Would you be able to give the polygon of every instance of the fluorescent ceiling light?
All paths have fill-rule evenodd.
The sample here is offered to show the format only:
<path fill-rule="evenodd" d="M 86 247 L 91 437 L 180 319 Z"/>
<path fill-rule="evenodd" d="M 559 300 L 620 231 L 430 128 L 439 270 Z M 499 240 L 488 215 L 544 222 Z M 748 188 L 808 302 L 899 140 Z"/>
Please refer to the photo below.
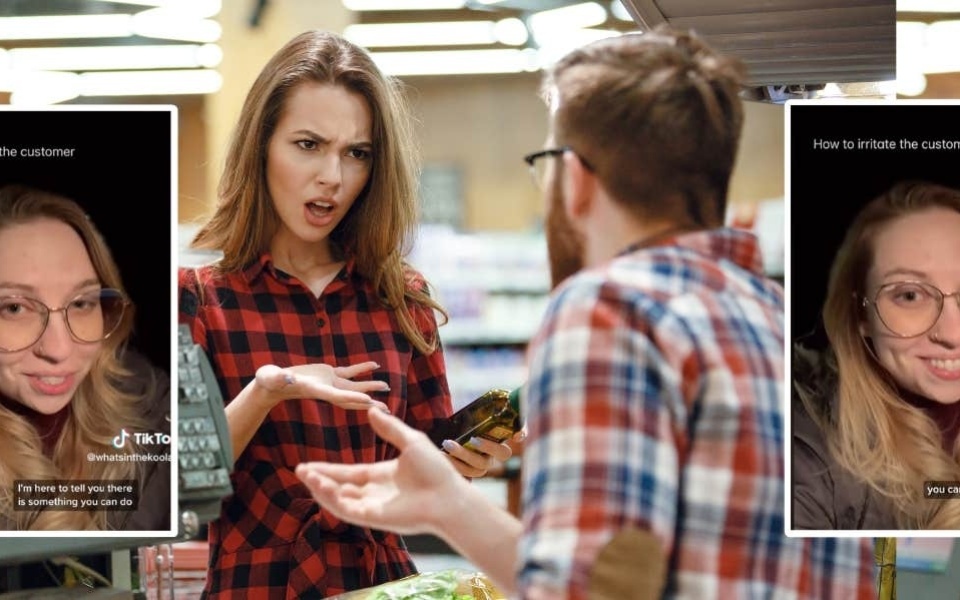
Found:
<path fill-rule="evenodd" d="M 909 73 L 923 74 L 922 62 L 922 58 L 925 51 L 925 40 L 926 24 L 921 22 L 896 22 L 896 70 L 898 80 Z"/>
<path fill-rule="evenodd" d="M 190 16 L 198 18 L 207 18 L 217 15 L 220 11 L 222 7 L 222 0 L 99 0 L 102 2 L 160 8 L 175 11 L 185 16 Z"/>
<path fill-rule="evenodd" d="M 407 23 L 362 24 L 350 25 L 344 29 L 344 36 L 356 44 L 366 47 L 429 46 L 460 45 L 482 45 L 496 43 L 493 21 L 462 21 L 444 22 Z"/>
<path fill-rule="evenodd" d="M 889 81 L 885 81 L 875 82 L 875 87 L 877 91 L 877 94 L 886 97 L 890 97 L 895 96 L 896 90 L 896 80 L 891 80 Z M 866 85 L 870 85 L 869 83 Z"/>
<path fill-rule="evenodd" d="M 927 83 L 925 75 L 919 72 L 898 74 L 897 72 L 896 89 L 897 94 L 907 96 L 917 96 L 921 94 L 925 91 Z"/>
<path fill-rule="evenodd" d="M 425 51 L 421 52 L 388 52 L 372 53 L 372 57 L 382 71 L 390 75 L 399 76 L 424 75 L 513 73 L 528 71 L 535 71 L 537 67 L 536 51 L 529 49 L 498 49 L 492 50 Z"/>
<path fill-rule="evenodd" d="M 176 11 L 163 8 L 153 8 L 134 14 L 10 17 L 0 18 L 0 40 L 57 39 L 84 38 L 106 38 L 129 37 L 135 34 L 146 37 L 198 42 L 213 42 L 218 40 L 221 34 L 221 27 L 216 21 L 186 16 Z"/>
<path fill-rule="evenodd" d="M 74 73 L 23 71 L 7 70 L 0 73 L 0 90 L 11 92 L 10 103 L 14 105 L 47 105 L 70 100 L 79 96 L 79 75 Z"/>
<path fill-rule="evenodd" d="M 75 73 L 5 70 L 0 72 L 0 91 L 15 93 L 19 90 L 23 92 L 20 97 L 21 101 L 31 99 L 33 103 L 52 103 L 70 99 L 79 95 L 79 76 Z M 42 97 L 58 98 L 47 102 L 40 101 Z"/>
<path fill-rule="evenodd" d="M 960 20 L 937 21 L 929 24 L 918 22 L 897 22 L 897 72 L 898 80 L 902 79 L 916 83 L 918 74 L 949 73 L 960 72 Z"/>
<path fill-rule="evenodd" d="M 960 13 L 960 4 L 954 0 L 896 0 L 896 12 L 949 12 Z"/>
<path fill-rule="evenodd" d="M 164 8 L 157 8 L 143 11 L 133 16 L 132 28 L 135 34 L 146 37 L 206 43 L 218 41 L 223 30 L 217 21 L 206 19 L 185 18 L 174 11 L 170 11 Z"/>
<path fill-rule="evenodd" d="M 601 5 L 595 2 L 587 2 L 559 8 L 533 13 L 529 18 L 530 25 L 535 33 L 539 30 L 566 30 L 596 26 L 605 23 L 607 19 L 607 12 Z"/>
<path fill-rule="evenodd" d="M 464 7 L 464 0 L 342 0 L 343 4 L 347 9 L 355 11 L 375 11 L 430 10 L 457 9 Z"/>
<path fill-rule="evenodd" d="M 108 15 L 35 16 L 25 17 L 10 17 L 0 18 L 0 39 L 5 40 L 83 38 L 104 38 L 127 37 L 132 34 L 132 16 L 125 14 Z"/>
<path fill-rule="evenodd" d="M 497 21 L 494 25 L 494 35 L 497 41 L 506 45 L 523 45 L 529 40 L 529 34 L 525 24 L 520 19 L 514 18 L 507 18 Z"/>
<path fill-rule="evenodd" d="M 612 0 L 609 5 L 611 14 L 616 18 L 623 21 L 633 22 L 634 20 L 632 16 L 620 0 Z"/>
<path fill-rule="evenodd" d="M 201 45 L 95 46 L 42 48 L 21 48 L 11 49 L 7 54 L 8 67 L 15 70 L 54 71 L 75 71 L 215 67 L 222 61 L 222 51 L 218 46 L 211 44 Z"/>
<path fill-rule="evenodd" d="M 122 71 L 84 73 L 80 75 L 79 89 L 82 96 L 104 96 L 167 95 L 196 94 L 206 94 L 218 91 L 222 85 L 222 76 L 214 70 L 194 69 L 190 70 Z"/>
<path fill-rule="evenodd" d="M 76 85 L 72 86 L 56 85 L 58 86 L 30 87 L 26 87 L 13 91 L 10 96 L 10 104 L 18 106 L 45 106 L 67 101 L 76 98 L 78 94 Z"/>
<path fill-rule="evenodd" d="M 540 64 L 541 68 L 551 65 L 574 49 L 601 39 L 620 36 L 621 32 L 614 30 L 588 29 L 579 29 L 575 30 L 553 31 L 535 31 L 534 35 L 540 50 Z"/>
<path fill-rule="evenodd" d="M 835 83 L 826 83 L 821 91 L 815 92 L 813 97 L 818 99 L 841 98 L 873 98 L 894 99 L 896 92 L 896 82 L 892 80 L 887 81 L 871 82 Z"/>
<path fill-rule="evenodd" d="M 949 21 L 939 21 L 927 24 L 923 32 L 923 43 L 919 50 L 919 64 L 921 72 L 929 74 L 960 72 L 960 21 L 951 20 Z M 904 49 L 908 52 L 916 52 L 915 49 Z"/>
<path fill-rule="evenodd" d="M 344 36 L 352 42 L 365 47 L 441 46 L 468 45 L 489 45 L 499 41 L 512 45 L 521 45 L 526 42 L 527 34 L 523 23 L 517 19 L 504 19 L 513 23 L 495 23 L 491 21 L 467 21 L 407 23 L 361 24 L 349 25 L 344 30 Z M 522 31 L 522 40 L 518 34 L 517 25 Z"/>
<path fill-rule="evenodd" d="M 82 74 L 45 71 L 20 72 L 16 71 L 0 71 L 0 91 L 11 91 L 11 104 L 46 105 L 65 101 L 81 96 L 95 97 L 118 96 L 203 94 L 216 92 L 222 86 L 222 77 L 214 70 L 193 69 L 189 70 L 95 72 Z"/>

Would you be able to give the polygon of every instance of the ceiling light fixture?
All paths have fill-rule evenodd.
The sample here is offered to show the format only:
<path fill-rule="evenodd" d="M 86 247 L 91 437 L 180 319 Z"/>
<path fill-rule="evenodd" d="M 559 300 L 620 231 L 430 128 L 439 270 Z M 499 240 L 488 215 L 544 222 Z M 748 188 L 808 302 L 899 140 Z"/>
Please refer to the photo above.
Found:
<path fill-rule="evenodd" d="M 578 29 L 558 31 L 557 30 L 534 30 L 534 36 L 540 51 L 540 61 L 541 68 L 549 66 L 574 49 L 601 39 L 620 36 L 621 32 L 615 30 L 593 29 Z"/>
<path fill-rule="evenodd" d="M 136 69 L 155 69 L 215 67 L 221 62 L 223 54 L 219 46 L 213 44 L 199 45 L 170 45 L 91 46 L 38 48 L 17 48 L 7 51 L 7 67 L 14 70 L 55 71 L 127 70 Z"/>
<path fill-rule="evenodd" d="M 896 22 L 896 42 L 897 46 L 896 59 L 896 90 L 897 94 L 908 96 L 915 96 L 923 93 L 926 87 L 926 78 L 923 73 L 923 54 L 925 54 L 925 36 L 927 25 L 921 22 Z"/>
<path fill-rule="evenodd" d="M 597 26 L 607 22 L 607 12 L 601 5 L 595 2 L 587 2 L 534 13 L 529 17 L 529 23 L 535 35 L 540 32 L 567 30 Z"/>
<path fill-rule="evenodd" d="M 429 46 L 487 45 L 498 43 L 519 46 L 525 44 L 528 38 L 527 30 L 522 21 L 516 18 L 508 18 L 497 22 L 487 21 L 455 21 L 445 22 L 356 24 L 347 26 L 344 30 L 344 37 L 360 46 L 372 48 L 382 47 Z"/>
<path fill-rule="evenodd" d="M 163 8 L 153 8 L 134 14 L 9 17 L 0 18 L 0 40 L 68 39 L 73 38 L 120 38 L 135 35 L 146 37 L 205 43 L 214 42 L 220 38 L 221 30 L 220 24 L 213 20 L 185 17 L 180 13 Z"/>
<path fill-rule="evenodd" d="M 215 93 L 222 85 L 222 77 L 217 71 L 204 69 L 182 69 L 178 70 L 118 71 L 78 73 L 49 71 L 0 71 L 0 91 L 11 91 L 11 104 L 26 105 L 49 105 L 73 99 L 79 96 L 94 97 L 155 95 L 160 96 Z"/>
<path fill-rule="evenodd" d="M 493 21 L 441 21 L 436 22 L 359 24 L 349 25 L 344 29 L 344 37 L 357 44 L 364 47 L 442 46 L 463 45 L 488 45 L 496 42 L 495 25 Z"/>
<path fill-rule="evenodd" d="M 391 11 L 414 10 L 432 10 L 455 9 L 463 8 L 465 3 L 464 0 L 342 0 L 343 5 L 349 10 L 358 11 Z"/>
<path fill-rule="evenodd" d="M 217 20 L 188 18 L 176 12 L 161 7 L 140 12 L 133 16 L 132 27 L 134 34 L 145 37 L 204 43 L 216 42 L 220 37 L 223 30 Z"/>
<path fill-rule="evenodd" d="M 897 78 L 912 82 L 918 81 L 917 74 L 955 73 L 960 71 L 960 20 L 947 20 L 928 23 L 908 21 L 897 22 L 896 28 L 897 44 Z"/>
<path fill-rule="evenodd" d="M 214 93 L 222 87 L 222 77 L 217 71 L 202 69 L 185 70 L 120 71 L 106 72 L 92 72 L 80 74 L 79 90 L 81 95 L 90 97 L 109 96 L 163 95 L 202 94 Z"/>
<path fill-rule="evenodd" d="M 189 16 L 197 18 L 208 18 L 216 15 L 222 10 L 222 0 L 98 0 L 102 2 L 160 8 L 175 11 L 185 16 Z"/>
<path fill-rule="evenodd" d="M 409 52 L 375 52 L 371 54 L 374 60 L 383 72 L 395 76 L 474 74 L 514 73 L 538 70 L 537 51 L 530 49 L 494 49 L 492 50 L 465 50 Z"/>
<path fill-rule="evenodd" d="M 71 38 L 105 38 L 128 37 L 132 32 L 132 16 L 127 14 L 106 15 L 35 16 L 19 17 L 0 17 L 0 40 L 60 39 Z"/>
<path fill-rule="evenodd" d="M 504 18 L 494 24 L 494 36 L 496 40 L 503 44 L 520 46 L 526 44 L 529 38 L 529 33 L 523 21 L 517 18 Z"/>
<path fill-rule="evenodd" d="M 960 7 L 957 3 L 944 0 L 896 0 L 896 12 L 945 12 L 960 13 Z"/>
<path fill-rule="evenodd" d="M 634 21 L 633 17 L 620 0 L 611 0 L 609 5 L 610 13 L 616 18 L 623 21 L 632 22 Z"/>
<path fill-rule="evenodd" d="M 18 105 L 47 105 L 70 100 L 79 96 L 79 76 L 75 73 L 23 71 L 5 70 L 0 73 L 0 90 L 11 93 L 10 103 Z"/>
<path fill-rule="evenodd" d="M 929 74 L 936 73 L 951 73 L 960 72 L 960 29 L 960 20 L 944 20 L 927 24 L 923 31 L 923 41 L 919 49 L 911 50 L 919 55 L 920 68 L 921 72 Z"/>
<path fill-rule="evenodd" d="M 917 72 L 900 74 L 898 71 L 896 83 L 896 91 L 898 95 L 909 96 L 918 96 L 925 91 L 927 84 L 927 80 L 924 74 Z"/>

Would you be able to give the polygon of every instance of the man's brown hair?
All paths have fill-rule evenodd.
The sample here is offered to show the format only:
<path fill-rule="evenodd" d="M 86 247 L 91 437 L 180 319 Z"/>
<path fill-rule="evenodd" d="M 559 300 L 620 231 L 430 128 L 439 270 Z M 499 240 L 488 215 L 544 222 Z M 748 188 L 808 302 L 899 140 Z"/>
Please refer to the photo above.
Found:
<path fill-rule="evenodd" d="M 737 151 L 743 122 L 743 110 L 739 94 L 744 68 L 738 60 L 717 54 L 695 35 L 662 26 L 645 34 L 629 34 L 592 43 L 563 57 L 545 77 L 543 91 L 555 113 L 553 135 L 557 143 L 570 146 L 597 175 L 609 193 L 638 217 L 668 218 L 686 225 L 709 227 L 722 225 L 728 186 Z"/>

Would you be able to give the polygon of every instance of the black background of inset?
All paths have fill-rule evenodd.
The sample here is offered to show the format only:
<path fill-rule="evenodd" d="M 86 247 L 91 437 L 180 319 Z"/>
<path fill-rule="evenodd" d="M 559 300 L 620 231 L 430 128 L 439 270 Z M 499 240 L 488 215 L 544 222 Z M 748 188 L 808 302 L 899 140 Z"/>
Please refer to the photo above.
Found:
<path fill-rule="evenodd" d="M 0 110 L 0 146 L 7 148 L 75 148 L 72 158 L 22 158 L 0 157 L 0 184 L 21 183 L 49 190 L 70 197 L 82 205 L 105 238 L 120 269 L 124 284 L 136 307 L 135 329 L 131 344 L 166 372 L 172 367 L 170 351 L 171 321 L 171 143 L 171 112 L 158 109 L 142 111 L 107 110 L 103 111 L 34 111 Z"/>
<path fill-rule="evenodd" d="M 825 348 L 826 340 L 820 317 L 831 264 L 850 222 L 863 206 L 898 181 L 908 179 L 921 179 L 960 188 L 960 151 L 911 151 L 899 149 L 900 140 L 949 140 L 960 143 L 960 105 L 899 103 L 886 105 L 851 104 L 843 105 L 808 104 L 790 105 L 790 220 L 791 242 L 790 274 L 791 290 L 791 328 L 794 341 L 805 336 L 804 344 L 816 348 Z M 897 150 L 813 150 L 814 139 L 834 140 L 891 139 L 897 143 Z"/>

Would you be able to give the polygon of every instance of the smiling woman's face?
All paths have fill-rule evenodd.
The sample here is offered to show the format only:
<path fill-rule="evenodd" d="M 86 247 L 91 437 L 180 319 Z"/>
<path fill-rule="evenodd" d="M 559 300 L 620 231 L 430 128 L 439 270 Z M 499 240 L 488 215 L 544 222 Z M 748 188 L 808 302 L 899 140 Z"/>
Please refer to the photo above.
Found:
<path fill-rule="evenodd" d="M 22 320 L 30 315 L 25 298 L 39 301 L 53 309 L 64 307 L 83 293 L 99 290 L 101 285 L 87 250 L 80 236 L 69 225 L 57 220 L 45 218 L 0 229 L 0 326 L 22 324 Z M 50 314 L 48 323 L 40 338 L 27 348 L 13 352 L 0 352 L 0 394 L 44 414 L 54 414 L 66 406 L 90 370 L 102 344 L 78 342 L 69 332 L 63 312 Z"/>
<path fill-rule="evenodd" d="M 879 361 L 904 389 L 941 403 L 953 403 L 960 400 L 960 298 L 957 294 L 960 290 L 960 213 L 944 208 L 936 207 L 895 219 L 878 230 L 873 242 L 874 260 L 867 277 L 867 295 L 870 302 L 862 328 L 863 334 L 870 338 Z M 938 317 L 939 294 L 945 295 Z"/>

